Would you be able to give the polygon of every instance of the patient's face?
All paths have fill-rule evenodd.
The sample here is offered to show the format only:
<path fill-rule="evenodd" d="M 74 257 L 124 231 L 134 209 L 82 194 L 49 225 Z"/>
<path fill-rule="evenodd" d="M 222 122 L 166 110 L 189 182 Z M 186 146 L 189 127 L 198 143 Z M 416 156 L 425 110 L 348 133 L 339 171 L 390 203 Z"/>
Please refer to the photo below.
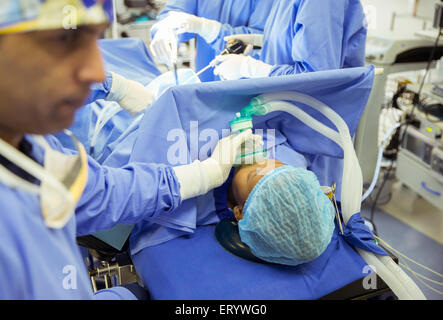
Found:
<path fill-rule="evenodd" d="M 244 165 L 236 168 L 235 171 L 231 186 L 230 185 L 232 195 L 232 199 L 234 207 L 234 213 L 238 221 L 242 218 L 242 210 L 245 203 L 249 195 L 253 189 L 263 176 L 268 173 L 277 168 L 285 165 L 285 164 L 277 160 L 270 159 L 263 162 L 258 163 L 249 165 Z"/>

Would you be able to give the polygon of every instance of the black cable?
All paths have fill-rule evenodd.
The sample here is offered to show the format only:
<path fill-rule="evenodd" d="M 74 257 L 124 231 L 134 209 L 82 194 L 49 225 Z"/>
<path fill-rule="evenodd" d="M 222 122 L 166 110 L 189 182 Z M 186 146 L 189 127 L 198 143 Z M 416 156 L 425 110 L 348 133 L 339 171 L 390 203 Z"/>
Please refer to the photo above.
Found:
<path fill-rule="evenodd" d="M 442 34 L 442 28 L 440 28 L 433 48 L 429 57 L 427 65 L 425 74 L 421 82 L 418 94 L 414 96 L 413 107 L 406 120 L 397 130 L 400 130 L 403 125 L 406 125 L 399 143 L 397 147 L 397 152 L 400 147 L 403 143 L 406 136 L 407 130 L 411 120 L 416 108 L 420 103 L 420 95 L 430 68 L 432 62 L 439 42 L 440 37 Z M 369 221 L 370 221 L 373 227 L 375 235 L 379 235 L 378 234 L 374 220 L 375 216 L 375 209 L 377 202 L 386 183 L 388 179 L 394 165 L 394 160 L 392 160 L 390 165 L 384 175 L 383 180 L 373 201 L 371 208 Z"/>
<path fill-rule="evenodd" d="M 383 189 L 386 183 L 393 168 L 393 166 L 395 162 L 395 160 L 391 160 L 391 163 L 389 167 L 385 173 L 381 184 L 373 201 L 370 212 L 370 217 L 365 219 L 371 222 L 371 223 L 374 229 L 374 235 L 378 235 L 376 226 L 374 221 L 374 217 L 375 209 L 377 203 Z M 400 124 L 399 128 L 397 128 L 397 131 L 401 130 L 402 126 L 406 125 L 407 126 L 411 123 L 408 120 Z M 402 141 L 401 141 L 399 145 L 401 145 Z"/>
<path fill-rule="evenodd" d="M 428 74 L 430 66 L 434 57 L 435 53 L 435 52 L 437 49 L 440 37 L 442 34 L 442 28 L 440 28 L 438 34 L 433 48 L 429 58 L 428 61 L 426 69 L 425 75 L 422 80 L 421 83 L 418 93 L 419 98 L 420 97 L 423 86 L 424 86 L 425 80 Z"/>

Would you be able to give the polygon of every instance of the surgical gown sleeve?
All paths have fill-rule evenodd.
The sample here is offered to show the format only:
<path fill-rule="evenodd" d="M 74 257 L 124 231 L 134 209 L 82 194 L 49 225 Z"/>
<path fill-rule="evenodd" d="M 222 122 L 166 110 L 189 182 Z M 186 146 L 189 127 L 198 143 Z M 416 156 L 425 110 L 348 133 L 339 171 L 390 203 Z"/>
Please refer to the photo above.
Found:
<path fill-rule="evenodd" d="M 100 99 L 105 99 L 108 95 L 111 89 L 112 85 L 112 75 L 110 72 L 106 72 L 106 77 L 104 82 L 100 83 L 95 83 L 90 87 L 91 92 L 85 104 L 88 104 Z"/>
<path fill-rule="evenodd" d="M 110 228 L 117 224 L 131 225 L 151 217 L 155 217 L 163 212 L 170 212 L 177 208 L 180 202 L 179 184 L 171 167 L 165 165 L 157 164 L 132 163 L 120 168 L 113 168 L 99 165 L 96 161 L 90 158 L 87 185 L 76 210 L 77 230 L 78 235 L 84 235 Z"/>
<path fill-rule="evenodd" d="M 301 0 L 298 5 L 294 3 L 292 9 L 296 17 L 292 29 L 292 33 L 293 37 L 291 42 L 274 44 L 276 51 L 278 46 L 290 45 L 292 47 L 291 52 L 293 64 L 280 64 L 274 65 L 269 76 L 291 75 L 299 73 L 326 70 L 337 69 L 341 68 L 342 54 L 345 48 L 342 48 L 345 24 L 347 1 L 339 0 Z M 274 22 L 274 28 L 278 29 L 277 26 L 279 20 L 277 16 Z M 285 30 L 286 26 L 280 26 L 281 30 Z"/>
<path fill-rule="evenodd" d="M 170 213 L 180 205 L 180 185 L 171 166 L 160 164 L 132 163 L 120 168 L 115 168 L 103 166 L 88 156 L 88 163 L 89 167 L 87 184 L 75 211 L 77 230 L 77 235 L 83 235 L 92 234 L 102 230 L 108 229 L 118 224 L 131 225 L 148 218 L 155 217 L 161 213 Z M 64 148 L 54 137 L 49 136 L 48 141 L 54 148 L 65 153 L 72 152 Z"/>

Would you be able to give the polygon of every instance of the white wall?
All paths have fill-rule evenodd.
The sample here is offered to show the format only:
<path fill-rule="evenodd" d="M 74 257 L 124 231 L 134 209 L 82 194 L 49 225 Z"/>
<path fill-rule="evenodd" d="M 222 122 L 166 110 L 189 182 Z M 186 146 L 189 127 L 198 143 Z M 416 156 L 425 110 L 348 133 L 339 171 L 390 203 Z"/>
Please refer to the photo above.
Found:
<path fill-rule="evenodd" d="M 423 26 L 423 20 L 427 20 L 427 27 L 431 26 L 434 13 L 434 5 L 440 0 L 418 0 L 417 15 L 415 19 L 412 15 L 414 8 L 415 0 L 361 0 L 363 6 L 366 12 L 370 31 L 372 32 L 381 33 L 390 30 L 392 21 L 393 13 L 396 13 L 395 23 L 394 25 L 396 30 L 407 31 L 413 32 L 414 31 L 421 30 Z"/>

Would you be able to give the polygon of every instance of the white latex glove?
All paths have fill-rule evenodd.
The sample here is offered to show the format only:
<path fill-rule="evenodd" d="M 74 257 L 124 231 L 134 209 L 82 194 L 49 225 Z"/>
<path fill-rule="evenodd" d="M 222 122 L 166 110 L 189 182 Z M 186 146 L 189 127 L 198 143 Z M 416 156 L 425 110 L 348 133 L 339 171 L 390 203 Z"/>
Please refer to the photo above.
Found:
<path fill-rule="evenodd" d="M 152 54 L 162 63 L 166 64 L 170 68 L 172 68 L 173 64 L 177 62 L 177 43 L 178 41 L 177 36 L 174 30 L 179 27 L 174 20 L 169 16 L 164 19 L 153 26 L 153 30 L 157 30 L 154 37 L 151 42 L 150 47 Z"/>
<path fill-rule="evenodd" d="M 144 110 L 151 105 L 154 99 L 154 94 L 143 86 L 143 85 L 135 81 L 127 79 L 118 74 L 111 72 L 112 76 L 112 83 L 110 92 L 105 100 L 109 101 L 113 101 L 118 102 L 120 106 L 126 110 L 132 115 L 134 115 Z"/>
<path fill-rule="evenodd" d="M 173 11 L 168 15 L 174 22 L 177 27 L 176 31 L 175 29 L 176 34 L 187 33 L 195 33 L 203 37 L 206 42 L 209 43 L 213 42 L 216 39 L 220 32 L 221 27 L 221 23 L 217 21 L 209 19 L 198 17 L 194 15 L 182 12 Z"/>
<path fill-rule="evenodd" d="M 254 47 L 258 47 L 262 48 L 263 46 L 263 34 L 234 34 L 236 35 L 232 35 L 224 37 L 224 41 L 229 42 L 227 41 L 234 40 L 239 40 L 243 42 L 246 46 L 245 50 L 244 55 L 248 55 L 252 53 Z"/>
<path fill-rule="evenodd" d="M 254 78 L 267 77 L 271 71 L 272 65 L 267 64 L 261 61 L 248 56 L 233 54 L 223 55 L 216 57 L 217 65 L 214 70 L 214 75 L 219 75 L 222 79 L 227 80 L 234 80 L 242 78 Z"/>
<path fill-rule="evenodd" d="M 258 143 L 263 144 L 261 136 L 252 134 L 252 130 L 248 130 L 241 133 L 231 135 L 220 140 L 212 153 L 211 157 L 201 162 L 197 160 L 188 165 L 178 166 L 173 168 L 180 184 L 180 192 L 182 201 L 196 196 L 204 194 L 211 190 L 220 186 L 226 181 L 238 155 L 240 155 L 242 143 L 253 143 L 248 140 L 254 139 Z"/>

